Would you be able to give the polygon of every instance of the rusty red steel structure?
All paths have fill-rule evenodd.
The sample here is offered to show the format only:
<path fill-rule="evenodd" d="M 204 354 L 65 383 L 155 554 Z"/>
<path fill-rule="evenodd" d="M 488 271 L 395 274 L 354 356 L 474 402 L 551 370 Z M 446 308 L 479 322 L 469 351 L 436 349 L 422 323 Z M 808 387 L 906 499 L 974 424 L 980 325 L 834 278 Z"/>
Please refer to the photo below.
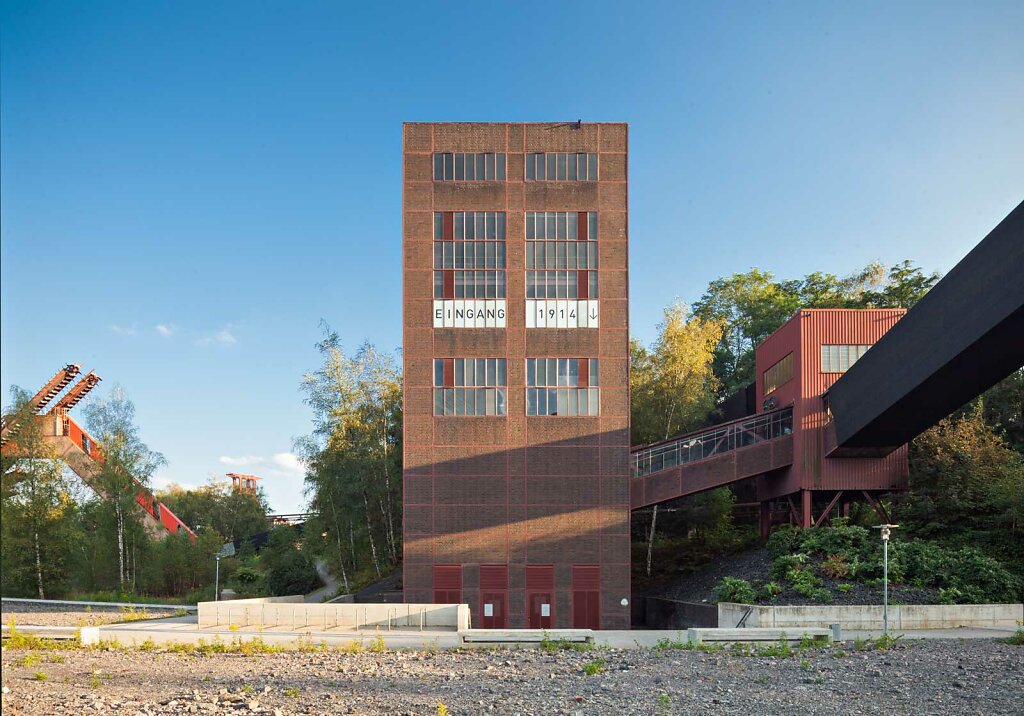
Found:
<path fill-rule="evenodd" d="M 756 414 L 632 450 L 631 506 L 634 510 L 755 477 L 760 527 L 764 537 L 780 516 L 804 527 L 820 525 L 832 515 L 846 511 L 851 501 L 864 499 L 887 520 L 879 499 L 882 495 L 907 489 L 907 449 L 905 445 L 882 457 L 828 457 L 827 436 L 831 418 L 826 401 L 827 390 L 876 342 L 904 316 L 906 309 L 802 309 L 756 347 Z"/>
<path fill-rule="evenodd" d="M 102 491 L 95 485 L 95 479 L 105 460 L 101 444 L 67 414 L 76 405 L 102 380 L 91 370 L 43 414 L 44 409 L 71 383 L 81 370 L 77 364 L 69 364 L 57 374 L 27 403 L 33 418 L 42 423 L 44 439 L 55 444 L 61 459 L 87 484 L 102 496 Z M 166 530 L 165 534 L 177 534 L 184 531 L 194 543 L 197 535 L 165 505 L 140 486 L 136 496 L 136 502 L 145 514 L 150 525 L 155 528 L 159 526 Z M 18 428 L 17 418 L 4 423 L 3 436 L 3 448 L 5 452 L 17 450 L 16 442 L 12 439 Z"/>

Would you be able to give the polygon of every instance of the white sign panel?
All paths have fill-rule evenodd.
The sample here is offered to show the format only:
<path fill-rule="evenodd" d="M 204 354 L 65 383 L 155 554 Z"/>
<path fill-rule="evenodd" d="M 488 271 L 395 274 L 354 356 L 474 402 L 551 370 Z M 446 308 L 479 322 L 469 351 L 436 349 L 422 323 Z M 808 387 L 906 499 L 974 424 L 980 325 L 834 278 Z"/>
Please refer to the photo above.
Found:
<path fill-rule="evenodd" d="M 433 300 L 433 327 L 438 328 L 476 328 L 493 327 L 502 328 L 506 326 L 506 300 Z"/>
<path fill-rule="evenodd" d="M 541 617 L 550 617 L 550 605 L 541 603 Z"/>
<path fill-rule="evenodd" d="M 526 328 L 599 328 L 599 300 L 539 300 L 527 299 L 526 304 Z"/>
<path fill-rule="evenodd" d="M 493 617 L 493 604 L 489 603 L 484 603 L 484 617 Z"/>

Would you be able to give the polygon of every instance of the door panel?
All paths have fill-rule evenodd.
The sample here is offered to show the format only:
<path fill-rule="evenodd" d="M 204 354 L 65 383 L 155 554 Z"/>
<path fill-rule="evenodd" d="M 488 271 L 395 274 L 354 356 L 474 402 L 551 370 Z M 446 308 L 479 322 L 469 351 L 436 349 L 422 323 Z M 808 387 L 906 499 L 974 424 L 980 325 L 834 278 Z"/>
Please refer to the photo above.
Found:
<path fill-rule="evenodd" d="M 573 628 L 587 628 L 596 630 L 600 628 L 599 601 L 599 591 L 573 591 Z"/>
<path fill-rule="evenodd" d="M 527 594 L 527 608 L 529 628 L 536 629 L 548 629 L 553 628 L 554 620 L 553 593 L 532 592 Z"/>
<path fill-rule="evenodd" d="M 506 608 L 507 596 L 506 592 L 488 592 L 481 595 L 481 604 L 480 611 L 482 628 L 489 629 L 499 629 L 506 628 L 507 624 L 506 616 L 507 612 Z"/>

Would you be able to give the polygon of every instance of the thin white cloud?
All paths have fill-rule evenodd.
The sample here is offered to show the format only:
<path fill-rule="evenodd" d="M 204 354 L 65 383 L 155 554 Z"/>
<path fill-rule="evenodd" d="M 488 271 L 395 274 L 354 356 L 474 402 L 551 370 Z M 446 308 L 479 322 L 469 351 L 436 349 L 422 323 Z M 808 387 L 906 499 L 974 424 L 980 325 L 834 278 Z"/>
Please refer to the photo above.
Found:
<path fill-rule="evenodd" d="M 217 461 L 226 467 L 236 469 L 243 468 L 261 477 L 272 477 L 293 479 L 303 475 L 305 471 L 299 459 L 294 453 L 288 452 L 274 453 L 270 458 L 262 456 L 220 456 Z"/>
<path fill-rule="evenodd" d="M 217 459 L 221 464 L 236 467 L 243 467 L 261 463 L 265 461 L 264 458 L 256 456 L 242 456 L 238 457 L 226 456 L 222 456 Z"/>
<path fill-rule="evenodd" d="M 117 324 L 111 324 L 108 329 L 116 335 L 125 336 L 134 336 L 137 332 L 134 327 L 128 327 Z"/>
<path fill-rule="evenodd" d="M 299 459 L 294 453 L 288 452 L 274 454 L 272 460 L 274 464 L 286 470 L 299 473 L 305 472 Z"/>
<path fill-rule="evenodd" d="M 216 345 L 232 345 L 237 343 L 237 339 L 233 334 L 231 326 L 229 325 L 203 337 L 196 342 L 199 346 Z"/>
<path fill-rule="evenodd" d="M 177 332 L 177 326 L 170 324 L 158 324 L 154 327 L 157 333 L 164 337 L 169 337 Z"/>

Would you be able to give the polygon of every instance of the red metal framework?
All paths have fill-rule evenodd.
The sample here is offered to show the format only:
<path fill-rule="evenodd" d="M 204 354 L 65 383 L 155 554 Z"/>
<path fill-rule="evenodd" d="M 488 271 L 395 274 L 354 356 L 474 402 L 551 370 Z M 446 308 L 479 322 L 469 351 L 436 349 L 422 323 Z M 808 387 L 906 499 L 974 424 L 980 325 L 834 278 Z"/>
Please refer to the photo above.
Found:
<path fill-rule="evenodd" d="M 69 467 L 81 477 L 85 483 L 96 489 L 94 480 L 105 460 L 101 444 L 68 415 L 68 411 L 80 402 L 102 379 L 91 371 L 62 396 L 44 415 L 42 411 L 81 372 L 78 364 L 69 364 L 57 374 L 28 402 L 34 419 L 44 422 L 43 438 L 58 443 L 60 454 Z M 136 495 L 136 502 L 153 522 L 163 526 L 169 533 L 174 534 L 184 531 L 193 542 L 197 540 L 196 534 L 165 505 L 155 500 L 152 494 L 140 487 Z M 7 451 L 16 452 L 16 445 L 6 439 L 17 430 L 17 424 L 5 421 L 3 448 Z"/>

